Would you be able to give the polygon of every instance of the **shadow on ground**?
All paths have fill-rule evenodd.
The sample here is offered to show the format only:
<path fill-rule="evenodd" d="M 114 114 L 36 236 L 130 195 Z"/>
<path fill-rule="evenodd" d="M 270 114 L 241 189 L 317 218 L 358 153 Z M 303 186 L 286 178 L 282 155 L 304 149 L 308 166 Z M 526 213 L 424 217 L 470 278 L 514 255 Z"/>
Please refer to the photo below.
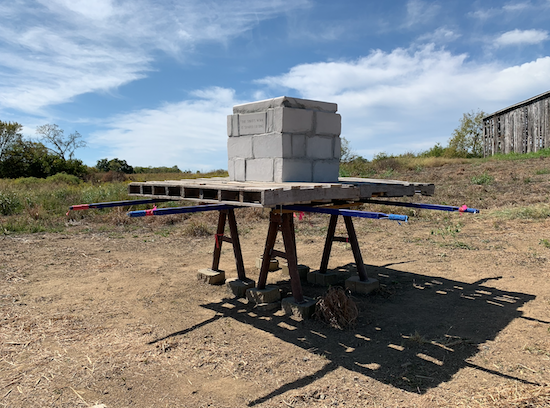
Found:
<path fill-rule="evenodd" d="M 465 367 L 477 369 L 505 378 L 531 384 L 527 380 L 473 364 L 469 359 L 480 351 L 489 348 L 484 343 L 495 338 L 513 319 L 523 317 L 520 309 L 525 303 L 535 299 L 535 295 L 502 291 L 484 285 L 487 281 L 500 278 L 489 277 L 470 284 L 444 278 L 411 273 L 395 270 L 386 265 L 382 267 L 369 266 L 369 276 L 377 276 L 382 285 L 382 290 L 368 296 L 355 297 L 360 313 L 356 329 L 342 332 L 317 321 L 296 321 L 280 313 L 262 314 L 256 313 L 245 301 L 237 299 L 227 299 L 223 302 L 206 304 L 201 306 L 217 312 L 217 316 L 196 326 L 172 334 L 166 337 L 178 336 L 221 317 L 230 317 L 276 336 L 280 339 L 315 353 L 324 355 L 329 361 L 320 371 L 285 385 L 248 404 L 253 406 L 290 390 L 305 386 L 341 366 L 347 369 L 408 391 L 422 392 L 450 379 L 459 370 Z M 313 297 L 322 294 L 325 289 L 304 285 L 305 295 Z M 351 263 L 342 269 L 350 269 Z"/>

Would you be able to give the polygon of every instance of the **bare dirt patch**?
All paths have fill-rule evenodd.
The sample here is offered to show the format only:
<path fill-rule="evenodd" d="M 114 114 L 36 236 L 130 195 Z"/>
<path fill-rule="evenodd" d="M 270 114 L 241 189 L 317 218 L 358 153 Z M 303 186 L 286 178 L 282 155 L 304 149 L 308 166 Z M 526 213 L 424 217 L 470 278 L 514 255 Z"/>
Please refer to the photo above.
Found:
<path fill-rule="evenodd" d="M 439 216 L 414 218 L 407 224 L 365 220 L 355 221 L 368 273 L 381 281 L 381 290 L 368 296 L 353 296 L 360 312 L 354 329 L 342 331 L 315 320 L 303 321 L 283 315 L 281 311 L 260 313 L 241 300 L 232 299 L 224 287 L 207 285 L 196 281 L 196 270 L 210 266 L 214 241 L 213 237 L 189 237 L 180 226 L 161 232 L 144 228 L 131 231 L 127 224 L 104 232 L 82 232 L 82 227 L 70 227 L 67 233 L 1 236 L 0 241 L 0 405 L 7 407 L 51 406 L 162 407 L 317 407 L 550 406 L 550 249 L 545 244 L 550 238 L 550 220 L 503 219 L 481 215 L 443 214 Z M 297 223 L 298 262 L 318 269 L 328 219 L 307 217 Z M 237 211 L 246 270 L 250 278 L 257 278 L 256 259 L 261 253 L 267 230 L 266 220 L 245 221 Z M 354 268 L 352 251 L 346 243 L 334 243 L 330 267 Z M 229 277 L 237 277 L 230 246 L 224 246 L 221 265 Z M 269 274 L 269 282 L 291 289 L 279 270 Z M 304 284 L 306 296 L 321 296 L 326 289 Z"/>

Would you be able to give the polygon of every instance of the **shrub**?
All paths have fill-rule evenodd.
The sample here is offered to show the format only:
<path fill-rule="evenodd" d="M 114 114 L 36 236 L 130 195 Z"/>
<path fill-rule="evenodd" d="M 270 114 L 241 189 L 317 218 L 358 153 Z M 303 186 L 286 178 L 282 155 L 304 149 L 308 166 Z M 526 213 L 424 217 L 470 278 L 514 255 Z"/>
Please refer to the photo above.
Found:
<path fill-rule="evenodd" d="M 23 206 L 18 197 L 14 193 L 6 192 L 0 192 L 0 215 L 10 215 L 19 213 L 22 210 Z"/>

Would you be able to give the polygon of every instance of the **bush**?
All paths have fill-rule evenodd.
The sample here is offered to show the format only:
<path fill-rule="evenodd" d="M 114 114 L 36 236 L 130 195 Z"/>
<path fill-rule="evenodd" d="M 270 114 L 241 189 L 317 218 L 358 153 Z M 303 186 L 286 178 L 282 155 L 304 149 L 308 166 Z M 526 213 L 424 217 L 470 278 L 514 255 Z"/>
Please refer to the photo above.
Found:
<path fill-rule="evenodd" d="M 76 185 L 80 184 L 83 181 L 76 176 L 62 172 L 46 178 L 46 181 L 55 183 L 59 184 Z"/>
<path fill-rule="evenodd" d="M 14 193 L 6 192 L 0 192 L 0 214 L 5 216 L 19 213 L 22 210 L 23 206 L 18 197 Z"/>

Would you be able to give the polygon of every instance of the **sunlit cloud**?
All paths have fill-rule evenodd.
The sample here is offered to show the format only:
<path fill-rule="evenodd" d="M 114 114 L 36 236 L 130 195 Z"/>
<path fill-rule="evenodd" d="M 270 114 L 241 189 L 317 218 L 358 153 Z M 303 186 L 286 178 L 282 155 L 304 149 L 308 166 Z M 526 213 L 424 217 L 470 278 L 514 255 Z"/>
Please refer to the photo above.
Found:
<path fill-rule="evenodd" d="M 227 167 L 227 125 L 226 116 L 232 113 L 232 106 L 243 102 L 236 100 L 233 90 L 222 88 L 208 88 L 193 92 L 189 99 L 178 103 L 166 104 L 153 109 L 144 109 L 126 114 L 116 116 L 108 120 L 104 130 L 96 132 L 89 137 L 90 147 L 108 146 L 109 158 L 119 157 L 136 166 L 167 166 L 178 165 L 182 170 L 189 169 L 208 170 Z"/>
<path fill-rule="evenodd" d="M 436 4 L 420 0 L 408 0 L 406 8 L 407 11 L 406 20 L 404 24 L 405 27 L 410 27 L 421 24 L 424 24 L 432 20 L 438 14 L 440 10 L 440 6 Z"/>
<path fill-rule="evenodd" d="M 463 112 L 480 109 L 488 113 L 542 92 L 550 88 L 550 57 L 541 58 L 522 65 L 507 67 L 496 64 L 476 64 L 469 61 L 466 54 L 457 54 L 430 45 L 413 49 L 396 49 L 390 52 L 377 50 L 357 60 L 296 65 L 284 75 L 262 78 L 256 82 L 272 89 L 283 89 L 284 93 L 305 98 L 336 102 L 342 115 L 342 135 L 352 142 L 355 149 L 368 156 L 381 151 L 397 153 L 411 150 L 416 151 L 428 148 L 437 142 L 446 143 Z"/>
<path fill-rule="evenodd" d="M 545 41 L 549 39 L 548 31 L 542 30 L 530 29 L 532 30 L 522 30 L 514 29 L 516 30 L 509 31 L 502 34 L 495 39 L 495 44 L 498 46 L 523 45 L 528 44 L 537 44 L 541 42 Z"/>
<path fill-rule="evenodd" d="M 103 0 L 94 2 L 93 6 L 86 0 L 20 0 L 1 5 L 2 21 L 0 28 L 0 92 L 0 110 L 9 108 L 31 113 L 40 113 L 44 107 L 70 101 L 76 96 L 90 92 L 107 92 L 120 86 L 144 77 L 152 68 L 153 54 L 161 51 L 181 61 L 189 57 L 196 46 L 206 42 L 225 43 L 265 20 L 309 4 L 308 0 L 258 2 L 254 1 L 210 2 L 195 0 L 171 3 L 170 8 L 151 0 L 119 1 Z"/>

